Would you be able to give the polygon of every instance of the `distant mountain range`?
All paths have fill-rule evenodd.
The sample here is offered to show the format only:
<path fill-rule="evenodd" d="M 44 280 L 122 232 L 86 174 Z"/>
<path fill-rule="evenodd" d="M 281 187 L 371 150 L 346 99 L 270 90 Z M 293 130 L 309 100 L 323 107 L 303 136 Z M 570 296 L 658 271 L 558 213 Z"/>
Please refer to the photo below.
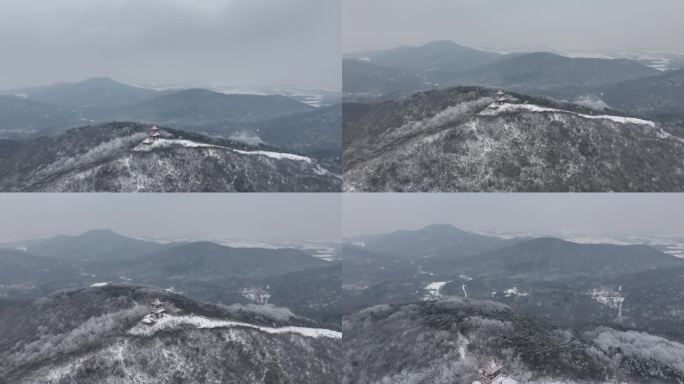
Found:
<path fill-rule="evenodd" d="M 666 290 L 684 288 L 680 279 L 684 278 L 684 260 L 643 245 L 580 244 L 552 238 L 517 238 L 504 240 L 465 232 L 447 225 L 438 225 L 415 231 L 408 231 L 346 239 L 343 249 L 345 300 L 346 312 L 375 304 L 418 300 L 428 293 L 424 288 L 432 282 L 445 282 L 440 292 L 445 295 L 464 296 L 463 284 L 471 298 L 500 300 L 517 308 L 528 310 L 557 322 L 565 322 L 569 325 L 587 324 L 596 321 L 611 322 L 616 315 L 613 311 L 602 312 L 602 306 L 586 293 L 594 288 L 623 286 L 624 292 L 637 292 L 635 284 L 641 287 L 633 302 L 627 297 L 624 310 L 635 315 L 634 326 L 653 331 L 651 321 L 654 316 L 637 316 L 646 307 L 653 309 L 653 299 L 635 299 L 646 295 L 646 285 L 654 292 L 662 292 L 658 297 L 660 320 L 666 318 L 659 330 L 684 340 L 684 333 L 675 330 L 682 321 L 663 314 L 663 307 L 683 308 L 678 300 L 679 295 Z M 569 309 L 573 306 L 598 308 L 596 319 L 581 310 L 568 314 L 558 306 L 558 299 Z M 658 276 L 669 283 L 656 284 L 653 277 L 646 280 L 645 276 Z M 405 244 L 407 249 L 386 247 L 390 243 Z M 517 287 L 524 296 L 505 290 Z M 426 252 L 418 251 L 422 246 Z"/>
<path fill-rule="evenodd" d="M 211 305 L 189 299 L 181 295 L 130 285 L 112 285 L 103 287 L 80 289 L 57 293 L 28 304 L 19 304 L 0 309 L 0 384 L 49 382 L 76 383 L 136 382 L 155 383 L 184 382 L 262 382 L 266 383 L 307 382 L 333 383 L 338 381 L 341 374 L 341 333 L 319 327 L 313 322 L 293 315 L 288 309 L 271 306 Z M 143 323 L 143 318 L 152 311 L 151 303 L 159 299 L 167 312 L 153 325 Z"/>
<path fill-rule="evenodd" d="M 212 137 L 166 128 L 159 129 L 157 139 L 147 137 L 152 125 L 133 123 L 107 123 L 101 125 L 72 129 L 58 135 L 25 141 L 6 142 L 0 149 L 0 157 L 3 161 L 0 171 L 0 191 L 109 191 L 170 192 L 287 191 L 330 192 L 340 190 L 340 178 L 313 159 L 304 155 L 289 153 L 277 148 L 261 144 L 251 145 L 228 139 Z"/>
<path fill-rule="evenodd" d="M 438 41 L 415 47 L 402 47 L 386 50 L 360 53 L 347 57 L 342 65 L 357 69 L 344 78 L 343 90 L 348 97 L 365 91 L 356 88 L 364 84 L 358 80 L 375 71 L 375 78 L 393 78 L 392 89 L 378 88 L 380 95 L 384 93 L 392 94 L 401 91 L 409 93 L 424 89 L 462 85 L 471 85 L 501 87 L 516 91 L 546 96 L 554 96 L 563 92 L 570 96 L 568 88 L 579 89 L 657 75 L 661 72 L 627 59 L 571 58 L 545 52 L 502 54 L 471 49 L 449 41 Z M 404 76 L 398 77 L 391 72 L 399 70 L 404 71 Z M 369 83 L 365 87 L 373 87 Z"/>
<path fill-rule="evenodd" d="M 589 192 L 612 191 L 684 191 L 684 140 L 668 132 L 662 125 L 602 106 L 572 104 L 514 93 L 505 93 L 504 101 L 498 101 L 494 88 L 458 87 L 449 89 L 421 92 L 406 97 L 374 104 L 345 104 L 343 128 L 343 168 L 344 190 L 351 191 L 509 191 L 527 192 L 578 191 Z"/>
<path fill-rule="evenodd" d="M 75 83 L 61 83 L 49 86 L 35 87 L 11 90 L 4 93 L 20 96 L 32 101 L 72 108 L 109 108 L 132 104 L 158 96 L 161 93 L 154 90 L 131 86 L 117 82 L 109 78 L 90 78 L 81 82 Z"/>
<path fill-rule="evenodd" d="M 426 72 L 433 71 L 456 71 L 472 69 L 501 60 L 505 55 L 473 49 L 459 45 L 452 41 L 445 40 L 430 42 L 421 46 L 402 46 L 398 48 L 360 53 L 353 55 L 378 65 Z"/>
<path fill-rule="evenodd" d="M 388 50 L 364 52 L 347 56 L 343 62 L 343 89 L 346 101 L 374 101 L 395 98 L 430 89 L 469 85 L 495 87 L 536 96 L 543 96 L 573 101 L 586 99 L 599 100 L 614 108 L 669 124 L 673 132 L 683 133 L 684 106 L 681 102 L 684 85 L 680 80 L 683 69 L 662 72 L 633 60 L 623 59 L 572 58 L 546 52 L 500 54 L 467 48 L 449 41 L 438 41 L 415 47 L 400 47 Z"/>
<path fill-rule="evenodd" d="M 117 121 L 156 124 L 195 133 L 201 133 L 226 137 L 240 135 L 247 130 L 252 141 L 263 142 L 292 151 L 304 152 L 313 156 L 319 156 L 338 170 L 341 147 L 339 131 L 341 118 L 330 113 L 329 106 L 319 112 L 315 107 L 292 98 L 279 95 L 225 94 L 205 89 L 180 89 L 159 91 L 126 85 L 107 78 L 92 78 L 76 83 L 65 83 L 48 86 L 4 91 L 0 93 L 0 138 L 21 140 L 59 134 L 71 128 Z M 329 133 L 335 127 L 338 134 Z M 302 131 L 296 130 L 295 126 L 302 126 Z"/>
<path fill-rule="evenodd" d="M 0 297 L 22 301 L 42 297 L 58 290 L 80 288 L 99 283 L 126 283 L 150 286 L 182 292 L 195 299 L 226 304 L 262 304 L 266 302 L 290 308 L 295 313 L 318 321 L 327 327 L 339 328 L 341 276 L 341 263 L 329 262 L 296 249 L 232 248 L 209 242 L 174 243 L 164 244 L 125 237 L 109 230 L 95 230 L 76 236 L 60 236 L 48 239 L 23 241 L 0 246 Z"/>

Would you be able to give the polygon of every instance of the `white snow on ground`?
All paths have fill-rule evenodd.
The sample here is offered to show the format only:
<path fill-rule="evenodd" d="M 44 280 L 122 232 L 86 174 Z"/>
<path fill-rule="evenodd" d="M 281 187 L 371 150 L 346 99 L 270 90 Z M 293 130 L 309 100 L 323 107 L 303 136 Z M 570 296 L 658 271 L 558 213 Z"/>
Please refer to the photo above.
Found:
<path fill-rule="evenodd" d="M 274 152 L 257 150 L 258 151 L 251 151 L 233 150 L 233 151 L 241 154 L 252 155 L 260 155 L 276 159 L 287 159 L 291 160 L 304 161 L 310 163 L 312 162 L 312 159 L 308 157 L 287 153 Z"/>
<path fill-rule="evenodd" d="M 95 283 L 89 286 L 95 288 L 101 287 L 105 287 L 109 285 L 109 283 L 107 282 L 98 282 L 100 283 Z"/>
<path fill-rule="evenodd" d="M 444 282 L 433 282 L 429 284 L 424 288 L 427 292 L 424 297 L 424 300 L 428 300 L 437 299 L 441 297 L 441 292 L 440 292 L 444 285 L 445 285 L 450 282 L 448 281 Z"/>
<path fill-rule="evenodd" d="M 162 138 L 153 140 L 151 144 L 144 144 L 142 143 L 134 148 L 133 151 L 144 152 L 159 148 L 167 148 L 173 146 L 181 146 L 189 148 L 218 148 L 232 151 L 236 153 L 247 155 L 258 155 L 280 160 L 283 159 L 299 161 L 304 161 L 308 163 L 313 163 L 312 159 L 308 157 L 289 153 L 266 151 L 261 150 L 249 151 L 239 150 L 217 145 L 202 143 L 184 139 L 166 139 Z M 327 171 L 321 169 L 320 172 Z"/>
<path fill-rule="evenodd" d="M 228 328 L 248 328 L 271 334 L 298 334 L 307 337 L 317 338 L 321 337 L 338 339 L 342 339 L 342 333 L 327 329 L 290 326 L 277 328 L 260 326 L 247 323 L 232 321 L 213 319 L 197 316 L 174 316 L 168 315 L 159 320 L 154 325 L 147 325 L 139 323 L 128 331 L 130 334 L 142 336 L 149 336 L 161 331 L 190 326 L 201 329 Z"/>
<path fill-rule="evenodd" d="M 597 119 L 608 120 L 620 123 L 628 124 L 647 125 L 655 128 L 655 123 L 652 121 L 629 117 L 606 115 L 589 115 L 553 108 L 544 107 L 532 104 L 521 104 L 503 103 L 499 105 L 494 105 L 496 108 L 488 108 L 480 112 L 479 114 L 485 116 L 495 116 L 502 113 L 522 111 L 537 112 L 547 112 L 566 113 L 575 115 L 589 119 Z"/>
<path fill-rule="evenodd" d="M 161 138 L 153 140 L 150 144 L 141 144 L 132 149 L 134 151 L 138 151 L 142 152 L 160 148 L 168 148 L 174 146 L 180 146 L 190 148 L 209 147 L 213 147 L 222 148 L 219 146 L 197 142 L 183 139 L 169 139 Z"/>
<path fill-rule="evenodd" d="M 589 291 L 587 293 L 591 298 L 600 303 L 611 308 L 616 309 L 624 302 L 624 298 L 619 290 L 617 290 L 610 288 L 605 288 L 596 288 Z"/>
<path fill-rule="evenodd" d="M 520 290 L 516 287 L 515 286 L 511 288 L 509 288 L 503 291 L 505 296 L 507 297 L 516 296 L 528 296 L 528 293 Z"/>
<path fill-rule="evenodd" d="M 434 282 L 430 284 L 424 289 L 429 290 L 440 290 L 443 286 L 447 284 L 447 282 Z"/>

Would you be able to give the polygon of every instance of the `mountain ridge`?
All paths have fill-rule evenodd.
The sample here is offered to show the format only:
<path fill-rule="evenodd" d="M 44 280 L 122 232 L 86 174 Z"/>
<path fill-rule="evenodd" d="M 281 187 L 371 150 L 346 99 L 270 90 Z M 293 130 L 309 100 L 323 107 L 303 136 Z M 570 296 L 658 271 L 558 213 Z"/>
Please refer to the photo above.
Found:
<path fill-rule="evenodd" d="M 338 191 L 340 182 L 337 175 L 324 169 L 313 159 L 300 155 L 282 152 L 278 149 L 264 145 L 252 146 L 232 140 L 212 137 L 166 128 L 160 130 L 162 137 L 146 143 L 150 124 L 127 123 L 119 122 L 73 129 L 55 137 L 46 137 L 22 143 L 5 157 L 5 165 L 0 171 L 0 189 L 19 191 L 219 191 Z"/>
<path fill-rule="evenodd" d="M 495 104 L 495 89 L 476 87 L 457 87 L 443 90 L 421 92 L 406 98 L 376 104 L 343 121 L 343 167 L 345 191 L 547 191 L 676 191 L 684 188 L 684 142 L 653 122 L 634 117 L 626 117 L 619 111 L 591 108 L 508 92 L 506 102 Z"/>

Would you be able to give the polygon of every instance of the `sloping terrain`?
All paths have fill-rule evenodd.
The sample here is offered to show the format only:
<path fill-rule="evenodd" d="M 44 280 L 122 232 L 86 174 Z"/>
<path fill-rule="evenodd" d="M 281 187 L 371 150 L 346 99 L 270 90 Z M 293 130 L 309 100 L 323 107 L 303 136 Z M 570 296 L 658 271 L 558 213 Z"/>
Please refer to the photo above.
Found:
<path fill-rule="evenodd" d="M 254 192 L 299 192 L 336 191 L 340 189 L 340 179 L 309 157 L 283 152 L 269 146 L 252 146 L 226 139 L 220 139 L 169 129 L 160 130 L 160 138 L 146 142 L 149 125 L 133 123 L 110 123 L 74 129 L 55 137 L 44 137 L 22 143 L 4 158 L 0 174 L 0 191 L 33 191 L 188 192 Z"/>
<path fill-rule="evenodd" d="M 285 309 L 268 306 L 226 307 L 199 303 L 177 295 L 131 286 L 107 286 L 59 293 L 27 305 L 13 306 L 0 310 L 0 383 L 112 383 L 129 382 L 162 383 L 176 382 L 235 383 L 339 383 L 341 333 L 317 327 L 314 322 L 294 316 Z M 142 324 L 143 317 L 151 311 L 150 303 L 160 298 L 166 310 L 166 314 L 153 325 Z"/>
<path fill-rule="evenodd" d="M 357 108 L 351 119 L 343 121 L 343 160 L 344 190 L 349 191 L 477 191 L 555 192 L 572 191 L 592 192 L 615 191 L 680 191 L 684 189 L 684 142 L 651 121 L 630 117 L 618 111 L 593 109 L 586 107 L 516 94 L 507 94 L 504 102 L 495 102 L 495 90 L 475 87 L 458 87 L 452 89 L 419 93 L 407 98 L 375 104 L 364 111 Z"/>
<path fill-rule="evenodd" d="M 477 379 L 478 365 L 494 359 L 504 365 L 504 376 L 522 383 L 604 383 L 612 382 L 635 383 L 684 383 L 684 365 L 670 354 L 679 355 L 684 351 L 684 345 L 646 334 L 623 332 L 605 327 L 598 328 L 591 333 L 579 334 L 534 317 L 520 314 L 499 303 L 488 301 L 450 299 L 401 305 L 382 305 L 366 309 L 345 318 L 343 323 L 344 341 L 344 383 L 364 384 L 369 383 L 433 384 L 470 383 Z"/>

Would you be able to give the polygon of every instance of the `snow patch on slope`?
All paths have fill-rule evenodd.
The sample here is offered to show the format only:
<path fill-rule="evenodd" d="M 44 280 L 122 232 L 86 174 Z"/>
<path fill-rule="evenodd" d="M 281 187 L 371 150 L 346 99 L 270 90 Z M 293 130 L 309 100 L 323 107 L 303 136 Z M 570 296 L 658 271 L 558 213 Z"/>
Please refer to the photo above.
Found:
<path fill-rule="evenodd" d="M 303 161 L 309 163 L 313 163 L 312 159 L 308 157 L 289 153 L 258 150 L 253 151 L 249 151 L 234 149 L 228 147 L 211 144 L 202 143 L 185 139 L 157 139 L 148 144 L 141 143 L 133 149 L 133 151 L 142 152 L 147 152 L 161 148 L 168 148 L 174 146 L 179 146 L 189 148 L 215 148 L 229 150 L 238 154 L 263 156 L 279 160 L 288 160 Z"/>
<path fill-rule="evenodd" d="M 517 112 L 521 111 L 534 112 L 538 113 L 541 112 L 567 113 L 589 119 L 595 119 L 608 120 L 619 123 L 626 124 L 630 124 L 645 125 L 655 127 L 655 123 L 652 121 L 629 117 L 609 115 L 587 115 L 559 109 L 540 106 L 532 104 L 521 104 L 504 103 L 500 104 L 492 104 L 492 107 L 484 110 L 479 113 L 479 115 L 486 116 L 496 116 L 502 113 Z"/>
<path fill-rule="evenodd" d="M 284 159 L 300 161 L 304 161 L 308 163 L 312 163 L 312 159 L 304 156 L 287 153 L 275 152 L 258 150 L 256 151 L 251 151 L 233 150 L 234 152 L 247 155 L 259 155 L 280 160 Z"/>
<path fill-rule="evenodd" d="M 342 339 L 342 333 L 335 331 L 326 329 L 290 326 L 276 328 L 270 327 L 259 326 L 247 323 L 232 321 L 213 319 L 197 316 L 171 316 L 169 315 L 162 318 L 152 325 L 147 325 L 139 323 L 128 331 L 131 334 L 141 336 L 149 336 L 161 331 L 170 330 L 189 326 L 201 329 L 228 328 L 246 328 L 253 329 L 270 334 L 298 334 L 302 336 L 316 338 L 321 337 L 338 339 Z"/>
<path fill-rule="evenodd" d="M 181 139 L 169 139 L 162 138 L 153 140 L 150 144 L 146 144 L 142 143 L 135 147 L 132 151 L 141 152 L 147 152 L 151 151 L 155 149 L 165 148 L 169 148 L 173 146 L 179 146 L 189 148 L 197 148 L 216 147 L 220 148 L 219 146 L 208 144 L 196 142 L 191 140 Z"/>
<path fill-rule="evenodd" d="M 424 288 L 427 292 L 424 297 L 424 300 L 433 300 L 437 299 L 441 297 L 441 290 L 444 286 L 450 282 L 451 281 L 447 281 L 443 282 L 433 282 L 429 284 Z"/>

